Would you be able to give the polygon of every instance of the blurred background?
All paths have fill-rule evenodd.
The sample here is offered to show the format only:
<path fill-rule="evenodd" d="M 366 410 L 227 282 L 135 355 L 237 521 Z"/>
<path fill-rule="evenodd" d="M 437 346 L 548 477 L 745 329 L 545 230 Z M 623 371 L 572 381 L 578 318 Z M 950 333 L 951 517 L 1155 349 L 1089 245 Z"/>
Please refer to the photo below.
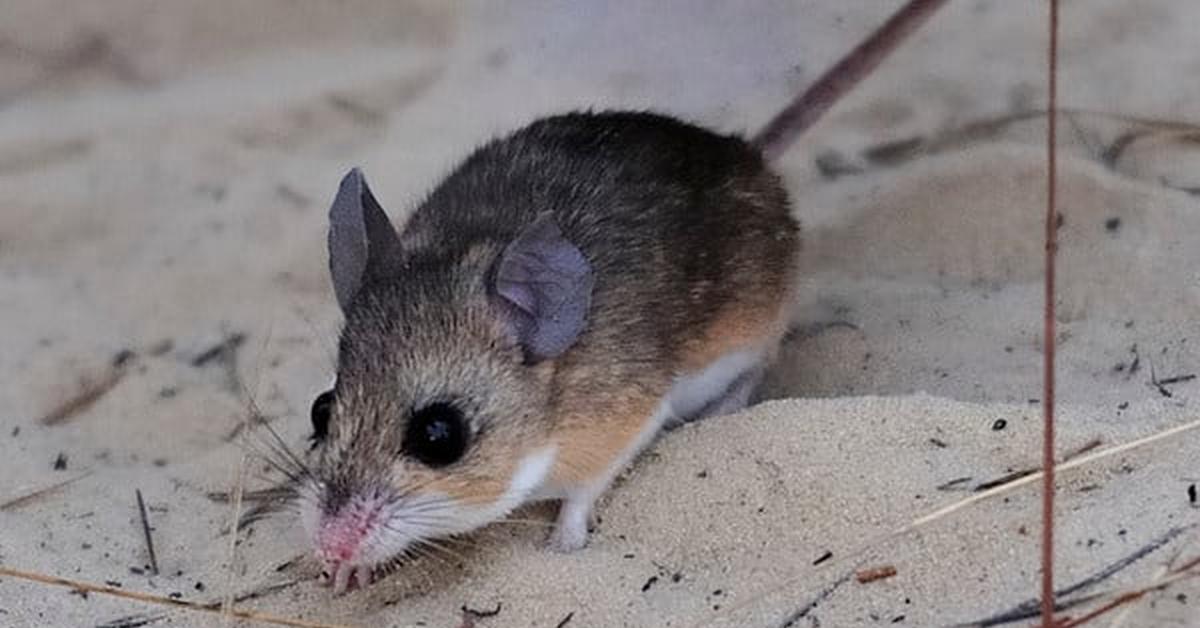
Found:
<path fill-rule="evenodd" d="M 331 377 L 338 315 L 326 274 L 325 213 L 340 177 L 360 165 L 396 224 L 453 165 L 479 143 L 544 114 L 575 108 L 631 107 L 670 112 L 725 132 L 751 133 L 904 2 L 898 0 L 667 1 L 625 3 L 233 0 L 0 0 L 0 408 L 0 500 L 86 473 L 99 501 L 83 510 L 61 503 L 0 511 L 0 554 L 55 573 L 74 566 L 100 580 L 104 569 L 61 540 L 79 533 L 71 518 L 86 511 L 99 531 L 127 526 L 125 486 L 144 481 L 195 493 L 228 483 L 251 403 L 293 444 L 306 435 L 308 405 Z M 778 162 L 805 230 L 804 284 L 796 309 L 796 329 L 763 394 L 769 399 L 928 394 L 957 401 L 1012 404 L 1027 443 L 1035 442 L 1040 391 L 1042 230 L 1045 111 L 1045 3 L 1034 0 L 954 0 Z M 1200 47 L 1194 35 L 1200 9 L 1183 0 L 1064 0 L 1061 66 L 1062 244 L 1060 289 L 1061 399 L 1070 406 L 1068 434 L 1132 437 L 1189 415 L 1197 363 L 1195 330 L 1200 223 Z M 174 540 L 195 564 L 222 565 L 223 544 Z M 1155 485 L 1174 492 L 1187 473 L 1169 467 Z M 212 507 L 194 525 L 221 528 L 228 513 Z M 1010 444 L 980 446 L 993 454 L 1021 449 Z"/>

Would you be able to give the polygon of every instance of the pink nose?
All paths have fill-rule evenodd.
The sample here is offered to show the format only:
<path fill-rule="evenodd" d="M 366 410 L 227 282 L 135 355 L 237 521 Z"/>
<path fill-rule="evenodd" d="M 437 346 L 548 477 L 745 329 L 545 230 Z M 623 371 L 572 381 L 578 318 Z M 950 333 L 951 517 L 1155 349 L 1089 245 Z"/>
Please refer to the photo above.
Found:
<path fill-rule="evenodd" d="M 355 560 L 365 538 L 370 535 L 377 523 L 378 509 L 374 508 L 368 509 L 350 506 L 333 515 L 326 517 L 321 523 L 315 539 L 318 557 L 326 562 L 341 563 Z"/>
<path fill-rule="evenodd" d="M 331 526 L 324 526 L 318 536 L 317 541 L 317 551 L 321 559 L 328 562 L 342 562 L 351 561 L 361 542 L 361 535 L 356 534 L 352 531 L 339 527 L 335 524 Z"/>

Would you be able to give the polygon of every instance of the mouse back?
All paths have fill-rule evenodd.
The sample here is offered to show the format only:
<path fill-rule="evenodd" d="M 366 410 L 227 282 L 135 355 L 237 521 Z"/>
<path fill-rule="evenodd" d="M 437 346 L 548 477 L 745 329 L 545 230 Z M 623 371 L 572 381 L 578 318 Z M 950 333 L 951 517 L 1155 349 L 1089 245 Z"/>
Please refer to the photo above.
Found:
<path fill-rule="evenodd" d="M 540 217 L 550 219 L 590 265 L 594 276 L 586 326 L 576 344 L 626 355 L 629 362 L 655 362 L 661 368 L 715 318 L 724 314 L 731 302 L 761 303 L 760 295 L 782 291 L 793 269 L 798 233 L 781 183 L 756 150 L 741 138 L 716 133 L 668 116 L 642 112 L 570 113 L 543 119 L 478 149 L 441 183 L 413 214 L 401 237 L 406 254 L 462 256 L 474 246 L 504 247 Z"/>

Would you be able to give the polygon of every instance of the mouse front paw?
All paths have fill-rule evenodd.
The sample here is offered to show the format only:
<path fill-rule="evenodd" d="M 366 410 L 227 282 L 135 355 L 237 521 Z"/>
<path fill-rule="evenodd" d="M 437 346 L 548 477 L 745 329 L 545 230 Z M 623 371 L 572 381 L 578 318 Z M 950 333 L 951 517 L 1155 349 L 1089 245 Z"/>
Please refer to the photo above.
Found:
<path fill-rule="evenodd" d="M 554 551 L 562 553 L 569 553 L 577 551 L 586 546 L 589 534 L 589 522 L 591 514 L 593 500 L 588 496 L 582 499 L 577 496 L 566 499 L 561 505 L 556 524 L 547 541 L 547 547 Z"/>
<path fill-rule="evenodd" d="M 572 553 L 581 550 L 587 545 L 588 537 L 588 532 L 586 524 L 581 526 L 566 526 L 559 523 L 549 536 L 546 542 L 546 547 L 552 551 L 560 553 Z"/>

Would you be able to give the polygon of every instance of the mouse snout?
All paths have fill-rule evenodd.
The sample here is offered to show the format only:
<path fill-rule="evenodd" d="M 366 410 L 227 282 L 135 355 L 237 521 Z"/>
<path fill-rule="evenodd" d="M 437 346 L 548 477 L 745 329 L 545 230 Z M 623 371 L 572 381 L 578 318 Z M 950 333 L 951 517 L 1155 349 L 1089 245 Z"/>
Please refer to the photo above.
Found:
<path fill-rule="evenodd" d="M 352 498 L 337 504 L 328 504 L 319 516 L 313 535 L 316 556 L 325 568 L 326 583 L 332 585 L 336 593 L 340 594 L 353 587 L 365 587 L 373 578 L 373 565 L 380 559 L 371 550 L 380 528 L 384 526 L 384 503 L 378 499 Z"/>
<path fill-rule="evenodd" d="M 318 557 L 324 561 L 337 563 L 354 562 L 361 557 L 361 548 L 364 542 L 380 524 L 382 504 L 375 500 L 365 500 L 351 499 L 335 509 L 327 510 L 320 518 L 314 540 Z"/>

